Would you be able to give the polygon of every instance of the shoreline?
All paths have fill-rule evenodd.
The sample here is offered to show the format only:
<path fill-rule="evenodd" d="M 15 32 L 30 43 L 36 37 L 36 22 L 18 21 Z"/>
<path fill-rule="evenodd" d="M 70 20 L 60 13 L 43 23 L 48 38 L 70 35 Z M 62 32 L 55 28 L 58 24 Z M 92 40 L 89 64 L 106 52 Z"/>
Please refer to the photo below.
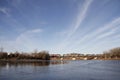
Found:
<path fill-rule="evenodd" d="M 58 59 L 45 60 L 29 60 L 31 59 L 27 60 L 21 60 L 23 59 L 19 60 L 0 60 L 0 62 L 41 62 L 41 61 L 45 62 L 50 61 L 82 61 L 82 59 L 77 60 L 65 59 L 62 60 Z M 107 60 L 120 60 L 120 59 L 90 59 L 93 60 L 104 60 L 102 61 Z M 87 61 L 87 60 L 86 59 L 86 61 Z"/>

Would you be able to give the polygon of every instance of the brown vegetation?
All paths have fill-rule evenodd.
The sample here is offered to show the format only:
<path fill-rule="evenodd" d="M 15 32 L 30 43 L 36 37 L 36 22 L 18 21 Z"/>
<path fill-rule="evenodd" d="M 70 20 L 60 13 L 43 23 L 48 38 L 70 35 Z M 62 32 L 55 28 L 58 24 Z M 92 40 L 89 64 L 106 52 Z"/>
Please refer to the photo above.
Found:
<path fill-rule="evenodd" d="M 30 54 L 31 53 L 21 53 L 17 52 L 8 54 L 7 52 L 0 52 L 0 59 L 3 60 L 20 60 L 23 59 L 21 60 L 25 59 L 24 60 L 28 59 L 26 60 L 30 59 L 31 61 L 31 59 L 42 60 L 50 60 L 50 57 L 48 51 L 42 51 L 40 52 L 34 52 Z"/>
<path fill-rule="evenodd" d="M 85 59 L 89 60 L 96 59 L 97 60 L 102 59 L 103 60 L 120 59 L 120 47 L 116 47 L 118 48 L 115 48 L 105 52 L 102 53 L 104 54 L 83 54 L 75 53 L 65 54 L 61 56 L 60 54 L 53 54 L 49 55 L 48 51 L 44 51 L 38 52 L 36 51 L 32 53 L 21 53 L 17 52 L 8 54 L 7 52 L 0 52 L 0 60 L 51 60 L 49 59 L 54 60 L 73 60 L 71 59 L 80 60 L 87 60 Z"/>
<path fill-rule="evenodd" d="M 120 59 L 120 47 L 118 47 L 113 49 L 112 49 L 106 52 L 103 52 L 103 54 L 83 54 L 75 53 L 63 54 L 63 56 L 58 55 L 54 56 L 52 54 L 51 59 L 54 60 L 60 60 L 61 57 L 63 60 L 74 60 L 72 59 L 79 60 L 87 60 L 85 59 L 90 60 L 94 60 L 92 59 L 97 60 L 111 60 Z"/>

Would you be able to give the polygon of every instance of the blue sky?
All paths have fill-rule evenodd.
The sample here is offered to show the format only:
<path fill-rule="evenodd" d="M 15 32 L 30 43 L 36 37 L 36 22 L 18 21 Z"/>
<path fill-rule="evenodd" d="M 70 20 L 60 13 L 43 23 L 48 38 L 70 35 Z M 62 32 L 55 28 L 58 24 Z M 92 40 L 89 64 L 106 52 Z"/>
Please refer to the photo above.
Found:
<path fill-rule="evenodd" d="M 51 53 L 59 53 L 61 54 L 73 52 L 84 53 L 84 54 L 89 53 L 95 53 L 97 54 L 115 47 L 120 47 L 120 0 L 0 0 L 0 46 L 4 47 L 4 50 L 8 52 L 21 51 L 30 52 L 35 50 L 36 49 L 39 51 L 43 50 L 47 50 Z"/>

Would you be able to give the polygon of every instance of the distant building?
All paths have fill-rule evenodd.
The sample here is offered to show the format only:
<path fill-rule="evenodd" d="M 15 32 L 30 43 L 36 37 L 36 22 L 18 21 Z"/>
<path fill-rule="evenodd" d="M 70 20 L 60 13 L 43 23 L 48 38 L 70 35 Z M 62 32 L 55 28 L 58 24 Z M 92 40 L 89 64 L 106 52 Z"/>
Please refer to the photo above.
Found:
<path fill-rule="evenodd" d="M 76 58 L 72 58 L 72 60 L 76 60 Z"/>
<path fill-rule="evenodd" d="M 85 57 L 84 60 L 87 60 L 87 57 Z"/>
<path fill-rule="evenodd" d="M 97 59 L 97 57 L 94 57 L 94 59 Z"/>
<path fill-rule="evenodd" d="M 62 60 L 63 60 L 63 58 L 59 59 Z"/>

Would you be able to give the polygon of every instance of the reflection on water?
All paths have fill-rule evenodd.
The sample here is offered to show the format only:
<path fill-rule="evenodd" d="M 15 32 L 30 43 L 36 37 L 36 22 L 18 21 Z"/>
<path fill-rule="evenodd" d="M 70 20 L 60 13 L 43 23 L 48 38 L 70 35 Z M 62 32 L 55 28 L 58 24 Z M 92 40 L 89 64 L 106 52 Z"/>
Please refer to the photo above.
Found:
<path fill-rule="evenodd" d="M 56 61 L 58 60 L 54 61 L 55 60 L 51 61 L 50 62 L 51 65 L 63 64 L 69 63 L 66 61 L 58 61 L 60 60 Z"/>
<path fill-rule="evenodd" d="M 65 64 L 68 62 L 66 61 L 56 61 L 58 60 L 54 61 L 48 61 L 50 60 L 46 61 L 4 61 L 0 62 L 0 67 L 6 67 L 7 68 L 13 66 L 15 67 L 20 66 L 47 66 L 52 65 Z"/>
<path fill-rule="evenodd" d="M 120 61 L 118 60 L 111 60 L 107 61 L 97 60 L 83 60 L 79 61 L 14 61 L 0 62 L 0 80 L 120 80 Z"/>

